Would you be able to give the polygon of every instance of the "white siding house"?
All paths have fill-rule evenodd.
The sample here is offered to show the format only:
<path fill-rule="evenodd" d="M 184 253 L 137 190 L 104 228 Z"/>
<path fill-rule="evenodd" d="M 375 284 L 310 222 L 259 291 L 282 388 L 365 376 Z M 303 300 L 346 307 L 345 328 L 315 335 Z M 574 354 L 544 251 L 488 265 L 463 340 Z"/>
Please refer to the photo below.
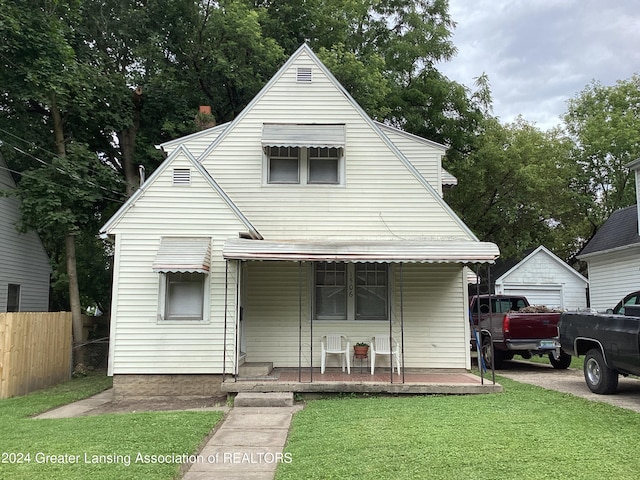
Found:
<path fill-rule="evenodd" d="M 590 285 L 590 297 L 591 307 L 602 312 L 612 308 L 629 293 L 640 290 L 640 237 L 638 204 L 640 204 L 640 158 L 626 166 L 635 174 L 636 194 L 636 205 L 631 206 L 615 211 L 596 233 L 576 258 L 587 262 Z"/>
<path fill-rule="evenodd" d="M 0 196 L 0 312 L 26 311 L 37 312 L 49 311 L 49 290 L 51 270 L 48 257 L 37 234 L 32 231 L 21 233 L 17 231 L 16 226 L 20 218 L 20 203 L 18 199 L 12 196 Z M 0 155 L 0 191 L 7 192 L 15 189 L 15 184 L 4 161 Z"/>
<path fill-rule="evenodd" d="M 456 182 L 441 166 L 443 146 L 372 121 L 306 45 L 301 46 L 234 121 L 159 146 L 169 155 L 162 165 L 101 230 L 116 239 L 109 371 L 118 386 L 117 376 L 157 376 L 179 374 L 238 375 L 240 364 L 267 362 L 278 368 L 320 366 L 320 337 L 329 332 L 343 333 L 354 343 L 391 330 L 394 338 L 403 341 L 403 362 L 406 368 L 470 368 L 466 273 L 466 264 L 493 262 L 499 254 L 496 244 L 480 242 L 441 198 L 442 185 Z"/>
<path fill-rule="evenodd" d="M 588 280 L 567 264 L 543 246 L 540 246 L 495 281 L 495 294 L 518 295 L 524 295 L 532 305 L 544 305 L 550 308 L 560 308 L 568 310 L 584 309 L 587 305 L 587 294 Z"/>

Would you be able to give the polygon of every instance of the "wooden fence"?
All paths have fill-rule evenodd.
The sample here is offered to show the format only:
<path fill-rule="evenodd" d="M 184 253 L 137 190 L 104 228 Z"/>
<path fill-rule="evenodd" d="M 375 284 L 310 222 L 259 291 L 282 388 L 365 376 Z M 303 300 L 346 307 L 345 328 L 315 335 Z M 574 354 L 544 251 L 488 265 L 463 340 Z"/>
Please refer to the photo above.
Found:
<path fill-rule="evenodd" d="M 71 312 L 36 313 L 18 312 L 20 313 L 0 313 L 0 399 L 21 395 L 69 380 L 71 372 L 72 328 Z"/>

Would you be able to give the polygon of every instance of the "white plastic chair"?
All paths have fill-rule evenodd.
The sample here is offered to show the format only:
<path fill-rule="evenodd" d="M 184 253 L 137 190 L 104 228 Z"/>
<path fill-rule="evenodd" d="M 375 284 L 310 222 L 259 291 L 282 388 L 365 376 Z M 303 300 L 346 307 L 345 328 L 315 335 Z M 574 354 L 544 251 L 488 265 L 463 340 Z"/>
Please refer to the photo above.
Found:
<path fill-rule="evenodd" d="M 393 371 L 393 361 L 395 357 L 398 374 L 400 374 L 400 350 L 398 342 L 394 340 L 393 350 L 391 349 L 390 342 L 390 337 L 387 335 L 377 335 L 371 338 L 371 375 L 374 375 L 376 355 L 390 355 L 390 365 Z"/>
<path fill-rule="evenodd" d="M 346 336 L 338 334 L 327 334 L 322 337 L 321 342 L 322 350 L 321 355 L 321 373 L 324 374 L 326 365 L 326 357 L 330 354 L 336 354 L 341 355 L 342 370 L 344 373 L 346 364 L 346 367 L 348 374 L 350 374 L 350 357 L 349 359 L 350 345 L 349 341 Z"/>

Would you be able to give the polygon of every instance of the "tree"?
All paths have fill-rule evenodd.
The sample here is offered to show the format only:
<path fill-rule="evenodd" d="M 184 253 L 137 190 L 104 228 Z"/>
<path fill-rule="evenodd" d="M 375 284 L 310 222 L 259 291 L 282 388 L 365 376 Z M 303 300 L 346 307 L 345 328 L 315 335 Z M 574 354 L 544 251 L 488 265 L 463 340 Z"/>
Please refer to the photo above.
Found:
<path fill-rule="evenodd" d="M 448 191 L 445 198 L 480 239 L 496 243 L 500 248 L 502 257 L 516 258 L 529 248 L 543 244 L 566 259 L 576 252 L 574 225 L 581 212 L 575 207 L 580 198 L 566 185 L 576 176 L 569 156 L 571 144 L 559 130 L 543 132 L 519 117 L 513 124 L 501 125 L 496 118 L 486 118 L 483 131 L 478 137 L 475 150 L 451 168 L 451 172 L 457 176 L 460 186 Z"/>
<path fill-rule="evenodd" d="M 54 169 L 72 172 L 77 162 L 90 157 L 84 145 L 71 142 L 73 128 L 65 122 L 74 114 L 87 119 L 90 112 L 84 107 L 93 103 L 95 91 L 91 87 L 97 84 L 91 65 L 79 61 L 74 48 L 76 31 L 75 27 L 82 18 L 81 2 L 77 0 L 30 0 L 23 2 L 2 0 L 0 4 L 3 14 L 0 24 L 0 37 L 5 40 L 0 47 L 0 82 L 2 86 L 0 112 L 8 117 L 28 113 L 40 121 L 38 132 L 50 131 L 49 145 L 53 147 L 52 163 L 65 164 Z M 36 175 L 23 176 L 18 189 L 23 201 L 23 225 L 36 229 L 41 236 L 55 235 L 58 242 L 64 237 L 70 304 L 73 321 L 73 336 L 76 343 L 82 340 L 81 306 L 77 274 L 75 249 L 77 232 L 82 225 L 81 217 L 93 214 L 80 196 L 64 209 L 62 200 L 57 206 L 56 193 L 76 192 L 73 188 L 74 182 L 85 180 L 82 174 L 90 174 L 79 169 L 72 178 L 40 185 Z"/>
<path fill-rule="evenodd" d="M 635 200 L 633 181 L 625 165 L 640 157 L 640 76 L 634 75 L 630 79 L 618 81 L 614 86 L 605 86 L 595 80 L 569 102 L 568 111 L 565 117 L 566 127 L 576 145 L 572 155 L 580 169 L 575 186 L 593 199 L 593 206 L 585 213 L 591 225 L 590 232 L 586 235 L 588 240 L 614 210 L 634 204 Z"/>

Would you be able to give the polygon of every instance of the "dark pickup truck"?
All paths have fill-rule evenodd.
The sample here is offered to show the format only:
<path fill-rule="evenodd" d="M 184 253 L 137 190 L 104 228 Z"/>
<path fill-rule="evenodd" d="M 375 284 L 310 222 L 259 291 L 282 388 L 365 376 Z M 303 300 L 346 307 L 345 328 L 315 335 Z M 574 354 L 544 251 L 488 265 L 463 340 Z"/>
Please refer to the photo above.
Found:
<path fill-rule="evenodd" d="M 549 311 L 543 307 L 531 307 L 525 296 L 481 295 L 470 297 L 470 312 L 473 329 L 477 332 L 481 345 L 482 357 L 487 368 L 491 368 L 492 352 L 494 368 L 502 368 L 503 361 L 512 359 L 516 353 L 526 359 L 536 355 L 548 355 L 551 363 L 555 369 L 567 369 L 571 361 L 571 356 L 561 351 L 557 327 L 561 313 Z M 477 349 L 474 332 L 472 330 L 471 348 Z"/>
<path fill-rule="evenodd" d="M 609 314 L 563 313 L 559 325 L 560 340 L 562 349 L 569 354 L 578 357 L 584 355 L 584 376 L 587 385 L 592 392 L 599 394 L 607 394 L 614 393 L 617 389 L 619 375 L 640 375 L 640 306 L 626 306 L 625 315 Z"/>

